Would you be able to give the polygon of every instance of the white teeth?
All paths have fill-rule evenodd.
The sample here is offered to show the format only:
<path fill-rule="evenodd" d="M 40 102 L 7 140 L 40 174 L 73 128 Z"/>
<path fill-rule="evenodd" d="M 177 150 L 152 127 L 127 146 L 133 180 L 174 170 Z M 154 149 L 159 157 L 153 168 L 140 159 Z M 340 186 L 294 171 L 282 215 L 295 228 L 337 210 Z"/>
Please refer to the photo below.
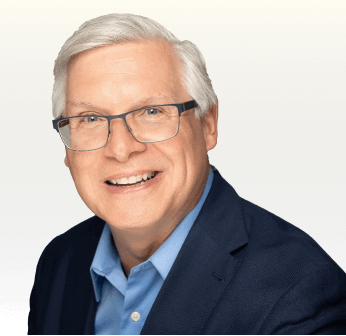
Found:
<path fill-rule="evenodd" d="M 124 177 L 120 179 L 120 184 L 128 184 L 129 183 L 129 179 L 126 177 Z"/>
<path fill-rule="evenodd" d="M 142 181 L 140 184 L 141 185 L 145 183 L 145 181 L 151 178 L 155 175 L 155 170 L 154 172 L 150 172 L 143 174 L 134 175 L 129 177 L 121 177 L 123 178 L 109 180 L 109 182 L 115 185 L 116 183 L 118 186 L 119 187 L 124 187 L 126 186 L 121 186 L 119 185 L 133 184 Z"/>
<path fill-rule="evenodd" d="M 137 177 L 136 176 L 132 176 L 128 178 L 130 184 L 136 183 L 137 181 Z"/>

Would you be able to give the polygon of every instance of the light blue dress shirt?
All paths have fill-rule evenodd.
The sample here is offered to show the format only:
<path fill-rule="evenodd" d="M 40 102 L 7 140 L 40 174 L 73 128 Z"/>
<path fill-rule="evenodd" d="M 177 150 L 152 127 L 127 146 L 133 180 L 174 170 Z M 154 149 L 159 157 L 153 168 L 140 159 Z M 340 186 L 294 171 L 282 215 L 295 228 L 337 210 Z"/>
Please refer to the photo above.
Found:
<path fill-rule="evenodd" d="M 152 306 L 187 236 L 192 226 L 200 211 L 209 192 L 213 178 L 213 172 L 210 168 L 208 179 L 202 195 L 196 207 L 189 213 L 160 247 L 148 260 L 132 268 L 128 278 L 126 278 L 122 269 L 120 260 L 111 232 L 107 223 L 104 228 L 90 269 L 91 276 L 95 292 L 97 302 L 99 302 L 96 314 L 94 329 L 94 334 L 126 334 L 139 335 L 143 327 Z M 139 319 L 130 317 L 134 312 L 138 313 Z"/>

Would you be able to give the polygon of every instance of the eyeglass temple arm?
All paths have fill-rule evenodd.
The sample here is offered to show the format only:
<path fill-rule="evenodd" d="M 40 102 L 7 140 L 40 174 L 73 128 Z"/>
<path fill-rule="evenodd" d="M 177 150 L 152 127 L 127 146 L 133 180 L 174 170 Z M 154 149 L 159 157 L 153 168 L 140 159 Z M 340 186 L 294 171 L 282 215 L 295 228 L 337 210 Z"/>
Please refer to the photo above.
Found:
<path fill-rule="evenodd" d="M 199 106 L 197 102 L 194 100 L 187 102 L 183 104 L 183 111 L 185 111 L 189 110 L 193 108 L 195 108 Z"/>

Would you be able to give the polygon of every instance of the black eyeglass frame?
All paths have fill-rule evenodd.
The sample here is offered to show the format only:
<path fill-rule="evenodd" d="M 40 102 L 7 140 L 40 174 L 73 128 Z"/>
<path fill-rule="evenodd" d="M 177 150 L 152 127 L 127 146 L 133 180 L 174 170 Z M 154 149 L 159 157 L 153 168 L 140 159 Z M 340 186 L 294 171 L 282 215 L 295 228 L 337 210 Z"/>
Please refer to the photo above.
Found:
<path fill-rule="evenodd" d="M 107 144 L 110 132 L 110 124 L 111 120 L 120 118 L 124 121 L 126 126 L 132 135 L 138 142 L 145 143 L 153 143 L 165 141 L 170 139 L 174 137 L 178 134 L 179 130 L 180 122 L 180 117 L 183 112 L 195 108 L 199 106 L 195 99 L 187 102 L 178 104 L 170 104 L 156 105 L 145 107 L 131 111 L 118 115 L 111 116 L 107 115 L 99 116 L 108 120 L 108 133 L 107 138 L 104 145 L 100 147 L 94 149 L 88 150 L 76 150 L 71 148 L 67 146 L 59 130 L 58 123 L 61 121 L 75 118 L 86 117 L 92 117 L 96 115 L 90 115 L 76 116 L 56 119 L 52 121 L 53 127 L 59 134 L 65 146 L 69 149 L 75 151 L 91 151 L 96 150 L 102 148 Z M 172 137 L 163 140 L 155 141 L 141 141 L 136 138 L 132 132 L 131 128 L 129 126 L 126 121 L 126 116 L 131 113 L 144 109 L 148 109 L 156 107 L 160 107 L 161 106 L 174 106 L 178 108 L 179 119 L 177 131 Z"/>

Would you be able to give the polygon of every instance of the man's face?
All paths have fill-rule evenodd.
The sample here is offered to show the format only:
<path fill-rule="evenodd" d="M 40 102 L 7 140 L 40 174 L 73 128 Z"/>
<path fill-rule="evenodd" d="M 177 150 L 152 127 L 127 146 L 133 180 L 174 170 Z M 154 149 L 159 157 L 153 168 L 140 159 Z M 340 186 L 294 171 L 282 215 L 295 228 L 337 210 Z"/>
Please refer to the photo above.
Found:
<path fill-rule="evenodd" d="M 80 196 L 93 213 L 108 222 L 113 230 L 125 230 L 138 233 L 161 231 L 163 235 L 170 233 L 197 203 L 202 192 L 208 175 L 207 151 L 215 146 L 217 113 L 208 113 L 203 122 L 197 120 L 191 110 L 181 114 L 179 133 L 171 139 L 156 143 L 140 143 L 133 138 L 122 119 L 111 120 L 111 132 L 106 146 L 97 150 L 86 152 L 77 152 L 66 149 L 65 163 L 69 168 Z M 108 115 L 117 115 L 139 108 L 152 105 L 181 103 L 191 100 L 181 81 L 181 65 L 170 46 L 162 42 L 150 42 L 146 43 L 128 43 L 103 47 L 80 54 L 69 63 L 66 87 L 67 100 L 65 116 L 78 115 L 86 112 Z M 107 185 L 107 180 L 140 175 L 153 172 L 159 172 L 155 177 L 141 185 L 133 187 L 120 187 Z"/>

